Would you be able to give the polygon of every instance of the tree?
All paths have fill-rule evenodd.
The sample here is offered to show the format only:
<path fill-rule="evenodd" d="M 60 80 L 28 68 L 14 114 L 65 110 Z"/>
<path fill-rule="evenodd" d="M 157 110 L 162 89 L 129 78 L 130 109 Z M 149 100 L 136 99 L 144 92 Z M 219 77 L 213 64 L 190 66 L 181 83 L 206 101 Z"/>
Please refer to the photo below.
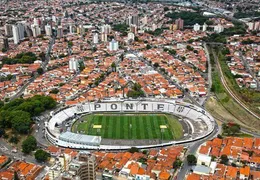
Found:
<path fill-rule="evenodd" d="M 221 159 L 220 163 L 223 164 L 227 165 L 229 160 L 227 156 L 228 155 L 222 154 L 224 155 L 221 155 L 220 159 Z"/>
<path fill-rule="evenodd" d="M 7 50 L 6 48 L 2 48 L 2 50 L 3 53 L 8 51 Z"/>
<path fill-rule="evenodd" d="M 189 165 L 195 165 L 197 162 L 197 160 L 196 156 L 195 156 L 192 154 L 191 154 L 187 156 L 187 161 Z"/>
<path fill-rule="evenodd" d="M 19 111 L 12 111 L 11 114 L 11 119 L 12 129 L 17 131 L 19 133 L 25 134 L 29 132 L 32 121 L 31 120 L 30 114 L 27 112 L 22 111 L 18 110 Z"/>
<path fill-rule="evenodd" d="M 177 168 L 181 167 L 182 163 L 183 162 L 179 159 L 178 158 L 175 162 L 174 160 L 173 167 L 173 168 L 177 169 Z"/>
<path fill-rule="evenodd" d="M 72 41 L 68 41 L 68 46 L 70 49 L 73 45 L 73 42 Z"/>
<path fill-rule="evenodd" d="M 51 90 L 50 93 L 54 94 L 58 94 L 59 90 L 60 89 L 55 88 Z"/>
<path fill-rule="evenodd" d="M 17 144 L 19 141 L 18 137 L 14 135 L 15 136 L 12 136 L 9 140 L 10 144 L 11 143 Z"/>
<path fill-rule="evenodd" d="M 151 49 L 152 48 L 151 45 L 147 44 L 149 45 L 146 45 L 146 49 Z"/>
<path fill-rule="evenodd" d="M 131 153 L 139 152 L 139 149 L 135 147 L 131 147 L 129 150 L 130 154 Z"/>
<path fill-rule="evenodd" d="M 35 150 L 37 146 L 37 144 L 36 139 L 32 136 L 31 135 L 29 136 L 23 141 L 22 146 L 22 152 L 26 153 L 24 154 L 29 154 L 30 152 Z"/>
<path fill-rule="evenodd" d="M 41 67 L 37 69 L 37 72 L 39 75 L 43 74 L 44 71 L 43 68 L 42 69 Z"/>
<path fill-rule="evenodd" d="M 19 175 L 18 177 L 17 171 L 14 172 L 14 176 L 13 180 L 19 180 Z"/>
<path fill-rule="evenodd" d="M 112 71 L 115 72 L 116 72 L 116 65 L 114 61 L 111 65 Z"/>
<path fill-rule="evenodd" d="M 170 10 L 169 9 L 168 7 L 164 7 L 164 9 L 165 12 Z"/>
<path fill-rule="evenodd" d="M 156 64 L 155 62 L 153 66 L 156 68 L 160 67 L 159 66 L 159 63 L 156 62 Z"/>
<path fill-rule="evenodd" d="M 0 128 L 0 138 L 5 135 L 5 130 L 2 128 Z"/>
<path fill-rule="evenodd" d="M 39 149 L 39 151 L 38 149 L 34 155 L 36 160 L 40 162 L 44 162 L 47 161 L 50 156 L 51 155 L 47 152 L 41 149 Z"/>

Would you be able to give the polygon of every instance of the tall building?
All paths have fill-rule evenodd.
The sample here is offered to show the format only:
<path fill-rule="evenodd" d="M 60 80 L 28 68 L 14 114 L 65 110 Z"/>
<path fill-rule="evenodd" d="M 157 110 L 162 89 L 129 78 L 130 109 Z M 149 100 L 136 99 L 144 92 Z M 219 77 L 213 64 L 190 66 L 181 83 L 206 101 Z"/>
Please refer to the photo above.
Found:
<path fill-rule="evenodd" d="M 25 30 L 25 26 L 24 23 L 26 22 L 18 22 L 17 25 L 18 30 L 19 34 L 19 39 L 22 40 L 24 39 Z"/>
<path fill-rule="evenodd" d="M 63 36 L 63 27 L 62 26 L 58 26 L 57 31 L 57 38 L 62 38 Z"/>
<path fill-rule="evenodd" d="M 73 58 L 69 60 L 69 71 L 72 72 L 78 72 L 79 68 L 79 63 L 78 59 Z"/>
<path fill-rule="evenodd" d="M 220 24 L 219 24 L 215 26 L 214 27 L 214 32 L 219 33 L 220 33 L 224 31 L 224 27 Z"/>
<path fill-rule="evenodd" d="M 5 24 L 4 28 L 5 30 L 5 36 L 9 37 L 13 36 L 12 25 L 10 24 Z"/>
<path fill-rule="evenodd" d="M 128 39 L 126 40 L 131 41 L 132 40 L 133 42 L 135 37 L 134 33 L 130 32 L 128 34 Z"/>
<path fill-rule="evenodd" d="M 32 24 L 31 27 L 33 35 L 33 37 L 36 37 L 40 35 L 41 33 L 41 29 L 40 29 L 38 24 Z"/>
<path fill-rule="evenodd" d="M 208 25 L 205 23 L 204 22 L 202 29 L 203 32 L 207 31 L 207 29 Z"/>
<path fill-rule="evenodd" d="M 47 36 L 52 36 L 52 27 L 50 25 L 46 25 L 45 28 L 45 32 Z"/>
<path fill-rule="evenodd" d="M 138 15 L 134 15 L 133 17 L 132 15 L 132 24 L 137 25 L 135 26 L 139 26 L 139 19 Z"/>
<path fill-rule="evenodd" d="M 130 25 L 130 31 L 135 34 L 137 34 L 137 25 L 132 25 L 134 24 Z"/>
<path fill-rule="evenodd" d="M 94 44 L 98 44 L 98 34 L 96 32 L 93 36 L 93 42 Z"/>
<path fill-rule="evenodd" d="M 148 20 L 147 21 L 147 16 L 145 16 L 141 19 L 142 25 L 146 25 Z"/>
<path fill-rule="evenodd" d="M 97 168 L 96 160 L 95 156 L 89 155 L 91 154 L 86 154 L 80 153 L 78 158 L 77 160 L 73 160 L 69 165 L 69 171 L 66 173 L 64 173 L 61 175 L 61 179 L 68 180 L 95 180 L 96 178 L 96 166 Z"/>
<path fill-rule="evenodd" d="M 193 30 L 197 32 L 198 31 L 200 31 L 200 25 L 197 23 L 196 23 L 193 28 Z"/>
<path fill-rule="evenodd" d="M 3 48 L 8 49 L 9 45 L 8 44 L 8 38 L 3 36 L 0 36 L 0 52 Z"/>
<path fill-rule="evenodd" d="M 107 34 L 105 33 L 101 33 L 101 41 L 103 42 L 107 42 Z"/>
<path fill-rule="evenodd" d="M 102 26 L 101 27 L 101 33 L 110 34 L 111 30 L 111 26 L 107 24 L 106 24 Z"/>
<path fill-rule="evenodd" d="M 14 44 L 18 44 L 20 42 L 19 35 L 19 31 L 17 26 L 15 25 L 12 26 L 13 36 Z"/>
<path fill-rule="evenodd" d="M 78 26 L 77 33 L 81 35 L 82 37 L 85 33 L 85 30 L 82 24 Z M 79 28 L 79 33 L 78 31 Z"/>
<path fill-rule="evenodd" d="M 156 24 L 152 24 L 152 31 L 154 31 L 158 28 Z"/>
<path fill-rule="evenodd" d="M 112 51 L 117 51 L 118 49 L 118 42 L 115 40 L 113 38 L 111 42 L 109 42 L 109 50 Z"/>
<path fill-rule="evenodd" d="M 126 19 L 126 23 L 127 25 L 131 25 L 132 23 L 132 16 L 128 16 Z"/>
<path fill-rule="evenodd" d="M 176 24 L 178 30 L 183 30 L 184 25 L 184 21 L 180 18 L 179 18 L 175 20 L 175 24 Z"/>
<path fill-rule="evenodd" d="M 97 165 L 95 156 L 93 156 L 89 154 L 80 153 L 78 158 L 80 162 L 81 161 L 86 163 L 84 164 L 86 165 L 82 166 L 82 170 L 79 174 L 82 180 L 83 179 L 96 179 L 96 169 Z"/>

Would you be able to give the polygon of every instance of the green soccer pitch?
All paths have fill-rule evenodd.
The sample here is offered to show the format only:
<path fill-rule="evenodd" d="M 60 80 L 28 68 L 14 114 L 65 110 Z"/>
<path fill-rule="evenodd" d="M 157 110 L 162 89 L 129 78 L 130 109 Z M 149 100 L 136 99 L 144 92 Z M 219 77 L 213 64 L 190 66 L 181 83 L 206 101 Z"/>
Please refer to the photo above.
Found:
<path fill-rule="evenodd" d="M 90 135 L 101 135 L 102 138 L 109 139 L 153 139 L 174 140 L 181 139 L 183 135 L 183 130 L 182 126 L 175 116 L 166 114 L 90 114 L 92 115 L 87 115 L 83 117 L 72 125 L 72 132 L 85 134 Z M 96 129 L 93 128 L 93 125 L 102 125 L 100 132 Z M 160 126 L 165 125 L 168 127 L 161 132 Z"/>

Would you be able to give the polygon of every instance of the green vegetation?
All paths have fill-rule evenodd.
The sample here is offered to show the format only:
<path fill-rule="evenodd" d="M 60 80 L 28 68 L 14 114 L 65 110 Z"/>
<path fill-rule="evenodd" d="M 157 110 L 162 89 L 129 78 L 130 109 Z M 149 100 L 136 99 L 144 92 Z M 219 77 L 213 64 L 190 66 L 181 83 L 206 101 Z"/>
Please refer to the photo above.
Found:
<path fill-rule="evenodd" d="M 187 26 L 192 26 L 197 23 L 201 25 L 208 21 L 209 18 L 202 15 L 198 12 L 191 12 L 181 11 L 183 12 L 178 12 L 168 13 L 164 16 L 171 18 L 172 20 L 176 20 L 176 19 L 180 18 L 184 20 L 184 25 Z"/>
<path fill-rule="evenodd" d="M 220 163 L 223 164 L 227 165 L 229 161 L 228 157 L 226 157 L 228 156 L 224 154 L 222 155 L 221 155 L 220 159 L 221 159 Z"/>
<path fill-rule="evenodd" d="M 48 109 L 53 109 L 56 105 L 56 103 L 51 97 L 43 96 L 36 95 L 36 96 L 26 99 L 16 99 L 6 104 L 0 108 L 0 127 L 4 129 L 10 128 L 15 132 L 22 134 L 26 134 L 29 133 L 32 122 L 31 117 L 36 116 Z"/>
<path fill-rule="evenodd" d="M 222 120 L 226 122 L 234 122 L 238 124 L 251 130 L 258 130 L 260 126 L 260 122 L 255 117 L 250 114 L 237 103 L 229 94 L 224 87 L 220 79 L 219 73 L 216 69 L 216 65 L 213 60 L 214 59 L 213 54 L 215 53 L 220 55 L 220 59 L 227 57 L 221 53 L 227 54 L 230 52 L 225 48 L 219 49 L 215 48 L 215 49 L 210 48 L 212 54 L 210 53 L 212 67 L 213 67 L 212 72 L 212 90 L 215 94 L 215 98 L 209 98 L 206 104 L 206 109 L 216 118 Z M 226 59 L 219 60 L 222 67 L 222 70 L 225 76 L 225 79 L 228 84 L 230 88 L 235 93 L 244 91 L 256 98 L 251 105 L 251 103 L 246 104 L 249 106 L 256 109 L 259 105 L 260 100 L 257 101 L 257 93 L 252 91 L 248 89 L 240 89 L 235 81 L 233 76 L 230 71 L 226 63 Z M 243 98 L 242 92 L 241 94 L 237 94 L 238 97 Z M 234 90 L 236 87 L 237 91 Z M 241 135 L 243 134 L 238 134 Z"/>
<path fill-rule="evenodd" d="M 25 52 L 27 53 L 22 53 L 18 54 L 13 58 L 6 58 L 8 57 L 3 58 L 2 63 L 5 64 L 32 64 L 36 59 L 37 61 L 37 57 L 34 53 L 30 52 Z"/>
<path fill-rule="evenodd" d="M 137 83 L 135 83 L 131 90 L 128 91 L 127 96 L 128 97 L 136 98 L 140 97 L 144 97 L 145 95 L 141 88 L 141 85 Z"/>
<path fill-rule="evenodd" d="M 25 152 L 23 153 L 28 154 L 35 150 L 37 146 L 37 142 L 35 138 L 36 137 L 30 136 L 29 136 L 23 141 L 22 146 L 22 152 Z"/>
<path fill-rule="evenodd" d="M 113 25 L 113 29 L 114 31 L 118 31 L 118 32 L 122 33 L 123 36 L 126 36 L 127 34 L 128 29 L 128 25 L 126 24 L 115 24 L 117 25 Z"/>
<path fill-rule="evenodd" d="M 240 125 L 239 125 L 235 123 L 228 123 L 230 124 L 223 123 L 222 126 L 222 134 L 224 135 L 228 135 L 228 136 L 230 135 L 235 136 L 240 133 Z"/>
<path fill-rule="evenodd" d="M 47 152 L 41 149 L 38 149 L 35 153 L 34 155 L 36 160 L 40 162 L 44 162 L 48 160 L 49 157 L 50 159 L 50 154 Z"/>
<path fill-rule="evenodd" d="M 38 74 L 41 75 L 42 75 L 44 71 L 43 68 L 38 68 L 37 71 Z"/>
<path fill-rule="evenodd" d="M 195 165 L 197 163 L 197 159 L 195 155 L 191 154 L 190 153 L 187 157 L 188 166 L 189 165 Z"/>
<path fill-rule="evenodd" d="M 255 17 L 259 17 L 260 16 L 260 12 L 256 11 L 241 12 L 239 11 L 235 13 L 234 16 L 234 17 L 239 19 L 242 18 Z"/>
<path fill-rule="evenodd" d="M 148 33 L 154 36 L 158 36 L 162 34 L 163 33 L 163 29 L 159 28 L 158 28 L 154 31 L 145 31 Z"/>
<path fill-rule="evenodd" d="M 182 126 L 175 117 L 171 115 L 159 114 L 148 114 L 150 115 L 144 114 L 94 114 L 92 115 L 87 115 L 84 119 L 84 123 L 79 121 L 74 124 L 72 128 L 73 132 L 79 132 L 91 135 L 100 135 L 104 138 L 113 139 L 161 139 L 163 133 L 163 139 L 165 140 L 180 139 L 183 134 Z M 93 125 L 103 125 L 101 130 L 99 134 L 96 129 L 92 129 Z M 167 125 L 168 128 L 161 134 L 160 125 Z"/>

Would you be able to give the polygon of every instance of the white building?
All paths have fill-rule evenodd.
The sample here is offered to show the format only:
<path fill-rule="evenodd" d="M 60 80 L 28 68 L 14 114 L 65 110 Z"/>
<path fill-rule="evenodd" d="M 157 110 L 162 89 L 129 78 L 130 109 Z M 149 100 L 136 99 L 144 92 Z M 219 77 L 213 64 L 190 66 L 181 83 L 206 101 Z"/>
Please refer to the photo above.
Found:
<path fill-rule="evenodd" d="M 45 28 L 45 32 L 47 36 L 51 36 L 52 34 L 52 29 L 50 25 L 46 25 Z"/>
<path fill-rule="evenodd" d="M 24 23 L 26 22 L 18 22 L 17 25 L 19 35 L 19 39 L 22 40 L 24 39 L 25 29 Z"/>
<path fill-rule="evenodd" d="M 113 39 L 109 44 L 109 50 L 112 51 L 117 51 L 118 49 L 118 42 L 117 41 Z"/>
<path fill-rule="evenodd" d="M 201 165 L 208 166 L 209 167 L 211 163 L 211 157 L 207 155 L 201 154 L 200 153 L 197 159 L 197 165 Z"/>
<path fill-rule="evenodd" d="M 215 26 L 214 27 L 214 32 L 219 33 L 220 33 L 224 31 L 224 27 L 220 24 L 219 24 Z"/>
<path fill-rule="evenodd" d="M 41 33 L 41 29 L 40 29 L 38 24 L 32 24 L 31 27 L 33 35 L 33 37 L 36 37 L 40 35 Z"/>
<path fill-rule="evenodd" d="M 105 33 L 101 33 L 101 41 L 103 42 L 107 42 L 107 34 Z"/>
<path fill-rule="evenodd" d="M 157 25 L 156 24 L 152 24 L 152 31 L 155 31 L 157 29 Z"/>
<path fill-rule="evenodd" d="M 208 25 L 205 23 L 204 22 L 202 29 L 203 32 L 207 31 L 207 29 Z"/>
<path fill-rule="evenodd" d="M 196 23 L 193 28 L 193 30 L 197 32 L 198 31 L 200 31 L 200 25 L 197 23 Z"/>
<path fill-rule="evenodd" d="M 254 23 L 253 22 L 249 22 L 250 23 L 247 23 L 249 31 L 250 30 L 254 30 Z"/>
<path fill-rule="evenodd" d="M 98 43 L 98 34 L 96 32 L 93 36 L 93 43 L 96 44 Z"/>
<path fill-rule="evenodd" d="M 17 26 L 15 25 L 12 26 L 13 36 L 14 44 L 18 44 L 20 42 L 19 35 L 19 31 Z"/>
<path fill-rule="evenodd" d="M 134 33 L 130 32 L 128 34 L 128 38 L 127 39 L 128 41 L 133 40 L 134 40 L 135 36 Z"/>
<path fill-rule="evenodd" d="M 58 26 L 57 33 L 57 38 L 62 38 L 63 36 L 63 27 L 62 26 Z"/>
<path fill-rule="evenodd" d="M 79 69 L 79 61 L 77 59 L 73 58 L 69 60 L 69 71 L 72 72 L 77 72 Z"/>
<path fill-rule="evenodd" d="M 73 58 L 71 60 L 70 58 L 69 65 L 69 71 L 71 72 L 75 72 L 79 70 L 79 63 L 77 59 Z"/>
<path fill-rule="evenodd" d="M 110 34 L 111 30 L 111 26 L 107 24 L 106 24 L 102 26 L 101 27 L 101 33 Z"/>

